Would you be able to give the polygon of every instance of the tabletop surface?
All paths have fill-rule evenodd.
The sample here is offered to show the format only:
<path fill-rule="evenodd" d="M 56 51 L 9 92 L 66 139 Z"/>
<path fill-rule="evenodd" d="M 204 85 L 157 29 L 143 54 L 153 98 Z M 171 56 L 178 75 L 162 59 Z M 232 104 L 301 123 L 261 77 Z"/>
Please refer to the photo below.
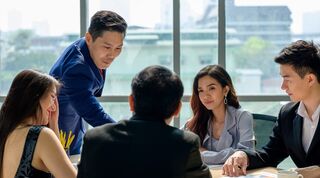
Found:
<path fill-rule="evenodd" d="M 273 167 L 264 167 L 266 168 L 262 168 L 250 170 L 247 171 L 247 176 L 240 176 L 243 177 L 248 177 L 267 178 L 271 178 L 276 177 L 276 172 L 277 174 L 278 169 Z M 210 166 L 210 171 L 211 173 L 213 178 L 225 177 L 229 177 L 227 176 L 222 175 L 222 166 Z M 261 176 L 258 176 L 259 175 Z"/>

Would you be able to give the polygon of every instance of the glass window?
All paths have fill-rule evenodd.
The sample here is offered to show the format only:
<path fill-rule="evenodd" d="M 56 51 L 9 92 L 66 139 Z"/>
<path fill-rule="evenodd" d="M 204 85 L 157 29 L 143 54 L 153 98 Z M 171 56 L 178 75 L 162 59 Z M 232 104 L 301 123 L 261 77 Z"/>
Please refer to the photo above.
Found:
<path fill-rule="evenodd" d="M 101 103 L 104 109 L 114 120 L 119 121 L 125 119 L 129 119 L 132 115 L 132 114 L 129 107 L 129 103 L 127 102 L 120 102 L 114 103 L 108 102 L 104 102 L 102 103 Z"/>
<path fill-rule="evenodd" d="M 279 53 L 281 49 L 297 39 L 314 40 L 316 41 L 320 39 L 320 34 L 318 29 L 320 28 L 320 22 L 313 20 L 320 16 L 320 7 L 315 5 L 315 2 L 311 0 L 280 1 L 276 0 L 228 0 L 226 3 L 226 32 L 227 36 L 226 47 L 227 58 L 226 59 L 227 69 L 231 74 L 237 90 L 239 94 L 251 94 L 255 95 L 268 94 L 285 94 L 280 88 L 281 80 L 279 73 L 279 66 L 273 60 L 275 56 Z M 231 44 L 228 39 L 234 39 Z M 215 10 L 213 7 L 211 11 Z"/>
<path fill-rule="evenodd" d="M 48 73 L 51 67 L 63 49 L 75 39 L 79 37 L 80 30 L 80 10 L 79 1 L 75 0 L 66 1 L 60 0 L 55 1 L 41 0 L 32 0 L 28 1 L 12 0 L 10 1 L 0 0 L 0 95 L 6 95 L 14 76 L 21 70 L 31 68 L 40 70 L 44 72 Z"/>
<path fill-rule="evenodd" d="M 266 114 L 269 115 L 277 116 L 280 109 L 286 102 L 241 102 L 240 104 L 242 109 L 245 110 L 246 110 L 252 113 Z M 180 127 L 184 125 L 187 121 L 187 120 L 191 118 L 192 114 L 192 111 L 189 102 L 183 102 L 182 111 L 181 109 L 180 118 Z"/>
<path fill-rule="evenodd" d="M 217 19 L 218 1 L 216 0 L 212 1 L 204 0 L 185 0 L 180 2 L 180 15 L 181 49 L 181 55 L 180 66 L 181 70 L 180 74 L 184 83 L 185 91 L 186 96 L 192 94 L 192 85 L 193 79 L 197 72 L 202 68 L 207 65 L 212 64 L 217 64 L 218 62 L 217 44 L 218 40 L 218 17 Z M 212 8 L 212 12 L 210 11 Z"/>
<path fill-rule="evenodd" d="M 254 95 L 253 98 L 269 94 L 285 94 L 280 88 L 281 80 L 278 67 L 273 61 L 274 56 L 285 46 L 298 39 L 314 40 L 318 44 L 320 40 L 320 22 L 313 20 L 320 16 L 320 7 L 310 0 L 297 0 L 293 2 L 285 0 L 226 0 L 226 30 L 226 58 L 220 60 L 225 60 L 227 70 L 231 75 L 237 91 L 238 95 Z M 80 27 L 80 1 L 72 0 L 67 2 L 59 0 L 54 2 L 41 0 L 19 1 L 15 0 L 9 1 L 0 0 L 0 102 L 3 101 L 14 76 L 19 71 L 26 68 L 34 68 L 47 72 L 64 49 L 79 37 Z M 122 102 L 124 97 L 130 94 L 130 83 L 135 74 L 147 66 L 157 64 L 173 69 L 174 60 L 179 60 L 173 58 L 173 10 L 178 10 L 171 0 L 120 0 L 116 1 L 108 0 L 89 1 L 88 17 L 92 16 L 96 11 L 103 9 L 113 10 L 125 18 L 129 25 L 123 51 L 107 71 L 107 78 L 103 95 L 121 95 L 122 100 L 115 99 L 111 102 L 107 102 L 106 111 L 116 118 L 124 118 L 122 114 L 127 112 L 131 115 L 127 106 Z M 180 46 L 181 50 L 180 59 L 180 72 L 185 88 L 185 97 L 191 94 L 193 78 L 200 69 L 209 64 L 218 64 L 218 0 L 182 0 L 180 4 Z M 280 99 L 276 97 L 274 102 L 242 102 L 243 108 L 260 113 L 270 113 L 264 109 L 277 104 Z M 191 115 L 189 103 L 185 103 L 181 115 L 181 126 Z M 37 10 L 33 10 L 36 4 Z M 259 108 L 253 108 L 256 104 Z"/>
<path fill-rule="evenodd" d="M 103 95 L 130 95 L 130 86 L 132 78 L 140 71 L 147 66 L 156 64 L 165 66 L 173 70 L 173 62 L 172 58 L 173 54 L 172 27 L 172 0 L 120 0 L 116 1 L 112 0 L 98 0 L 96 1 L 89 1 L 89 14 L 90 18 L 96 11 L 103 9 L 111 10 L 116 12 L 120 15 L 127 21 L 128 25 L 127 35 L 125 39 L 125 43 L 124 48 L 120 56 L 116 59 L 108 70 Z M 146 7 L 148 8 L 141 8 L 141 6 Z"/>

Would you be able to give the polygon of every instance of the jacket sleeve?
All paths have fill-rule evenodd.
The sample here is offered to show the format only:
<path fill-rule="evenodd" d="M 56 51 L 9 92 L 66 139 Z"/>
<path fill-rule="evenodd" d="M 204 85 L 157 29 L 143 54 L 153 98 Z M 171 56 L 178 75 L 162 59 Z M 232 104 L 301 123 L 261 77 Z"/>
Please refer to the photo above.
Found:
<path fill-rule="evenodd" d="M 236 145 L 236 147 L 235 148 L 229 147 L 224 149 L 220 151 L 203 151 L 201 154 L 202 158 L 205 163 L 210 165 L 223 164 L 228 158 L 230 156 L 235 152 L 239 150 L 248 149 L 254 149 L 254 138 L 253 123 L 253 119 L 252 115 L 248 112 L 247 111 L 243 111 L 239 116 L 238 120 L 239 120 L 237 127 L 238 127 L 239 141 Z M 234 137 L 236 137 L 235 134 Z"/>
<path fill-rule="evenodd" d="M 65 72 L 62 79 L 63 83 L 63 88 L 64 92 L 67 96 L 71 104 L 78 114 L 88 123 L 93 126 L 97 126 L 102 125 L 106 123 L 110 123 L 115 122 L 108 114 L 104 112 L 103 108 L 98 101 L 94 95 L 92 89 L 94 85 L 95 79 L 94 80 L 95 75 L 89 68 L 86 64 L 79 64 L 79 63 L 69 67 Z"/>
<path fill-rule="evenodd" d="M 275 167 L 289 155 L 286 148 L 281 131 L 281 127 L 285 127 L 287 126 L 281 124 L 281 121 L 286 118 L 282 115 L 283 111 L 283 107 L 279 113 L 278 119 L 275 124 L 273 131 L 269 138 L 269 142 L 260 150 L 255 151 L 249 150 L 243 150 L 247 153 L 249 160 L 249 165 L 248 169 L 252 169 L 257 168 L 269 166 Z"/>
<path fill-rule="evenodd" d="M 193 146 L 190 152 L 188 160 L 186 164 L 186 178 L 211 178 L 211 175 L 208 167 L 202 162 L 199 149 L 200 141 L 198 137 L 197 136 L 195 140 L 194 138 Z"/>

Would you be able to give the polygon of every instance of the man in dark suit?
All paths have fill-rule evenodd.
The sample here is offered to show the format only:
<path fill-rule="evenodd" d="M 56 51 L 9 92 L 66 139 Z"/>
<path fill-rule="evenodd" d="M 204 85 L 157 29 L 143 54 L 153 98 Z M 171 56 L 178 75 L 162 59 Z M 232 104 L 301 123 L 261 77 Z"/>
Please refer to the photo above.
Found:
<path fill-rule="evenodd" d="M 320 126 L 319 122 L 320 106 L 320 54 L 319 47 L 310 42 L 299 40 L 284 48 L 275 59 L 276 63 L 280 64 L 280 73 L 283 79 L 281 87 L 289 96 L 292 101 L 281 108 L 277 121 L 274 127 L 268 143 L 264 146 L 262 150 L 256 151 L 239 151 L 230 156 L 223 167 L 223 174 L 231 176 L 236 176 L 246 173 L 246 168 L 256 168 L 268 166 L 276 167 L 281 161 L 290 156 L 298 168 L 297 171 L 306 177 L 310 178 L 315 177 L 320 177 L 320 168 L 316 165 L 320 165 Z"/>
<path fill-rule="evenodd" d="M 88 131 L 85 136 L 80 162 L 78 166 L 78 178 L 97 178 L 101 177 L 124 178 L 131 178 L 135 177 L 140 178 L 162 178 L 211 177 L 208 167 L 204 165 L 201 159 L 199 149 L 199 137 L 190 132 L 184 131 L 169 125 L 174 116 L 178 115 L 181 107 L 181 100 L 183 93 L 183 86 L 179 77 L 168 69 L 160 66 L 151 66 L 146 68 L 136 75 L 132 81 L 131 87 L 133 92 L 129 97 L 129 105 L 134 114 L 129 120 L 123 120 L 114 124 L 107 124 Z"/>

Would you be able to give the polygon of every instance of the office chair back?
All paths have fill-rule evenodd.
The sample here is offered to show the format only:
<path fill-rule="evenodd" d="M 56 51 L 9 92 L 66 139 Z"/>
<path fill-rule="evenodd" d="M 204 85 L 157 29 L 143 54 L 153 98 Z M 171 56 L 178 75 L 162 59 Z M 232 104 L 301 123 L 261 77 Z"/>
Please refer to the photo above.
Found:
<path fill-rule="evenodd" d="M 256 149 L 260 149 L 269 141 L 269 137 L 272 132 L 274 125 L 277 119 L 277 117 L 269 115 L 253 113 L 254 125 L 253 124 L 255 136 L 256 142 Z"/>

